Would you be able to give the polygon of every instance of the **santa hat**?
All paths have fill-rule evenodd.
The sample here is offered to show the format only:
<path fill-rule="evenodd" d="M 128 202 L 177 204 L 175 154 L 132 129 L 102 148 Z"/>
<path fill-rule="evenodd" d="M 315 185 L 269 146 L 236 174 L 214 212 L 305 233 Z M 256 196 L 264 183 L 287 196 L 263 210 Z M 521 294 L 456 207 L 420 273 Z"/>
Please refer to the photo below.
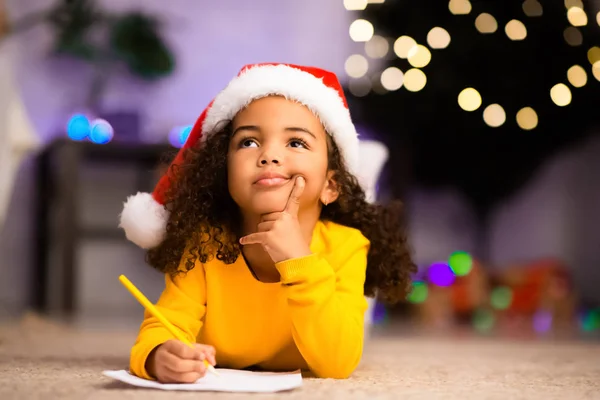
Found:
<path fill-rule="evenodd" d="M 344 92 L 335 74 L 322 69 L 286 64 L 263 63 L 245 66 L 235 78 L 216 97 L 201 114 L 193 127 L 187 140 L 172 163 L 177 165 L 182 161 L 185 150 L 195 145 L 202 136 L 214 131 L 219 122 L 233 120 L 234 116 L 254 100 L 271 95 L 280 95 L 305 105 L 319 118 L 325 129 L 333 138 L 341 153 L 349 171 L 355 174 L 358 164 L 358 136 L 350 115 Z M 146 249 L 159 245 L 163 240 L 169 213 L 164 206 L 165 194 L 170 185 L 171 176 L 168 171 L 160 180 L 152 193 L 138 193 L 128 198 L 121 213 L 119 226 L 124 229 L 127 238 L 139 246 Z"/>

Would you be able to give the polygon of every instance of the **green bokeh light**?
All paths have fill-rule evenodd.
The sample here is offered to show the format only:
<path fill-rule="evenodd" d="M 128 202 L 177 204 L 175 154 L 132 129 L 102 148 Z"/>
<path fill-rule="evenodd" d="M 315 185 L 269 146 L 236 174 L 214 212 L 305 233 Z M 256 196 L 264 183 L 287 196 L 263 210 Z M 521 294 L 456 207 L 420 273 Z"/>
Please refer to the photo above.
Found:
<path fill-rule="evenodd" d="M 421 281 L 415 281 L 412 285 L 412 289 L 408 297 L 409 302 L 416 304 L 423 303 L 427 299 L 428 293 L 428 288 L 426 283 Z"/>
<path fill-rule="evenodd" d="M 596 309 L 588 312 L 584 316 L 581 322 L 582 329 L 586 332 L 590 332 L 600 330 L 600 309 Z"/>
<path fill-rule="evenodd" d="M 477 331 L 482 333 L 486 333 L 492 330 L 494 326 L 495 322 L 495 318 L 492 312 L 484 309 L 480 309 L 474 313 L 472 322 L 474 327 Z"/>
<path fill-rule="evenodd" d="M 464 276 L 468 274 L 471 270 L 473 265 L 473 261 L 471 255 L 464 251 L 456 251 L 450 255 L 448 262 L 450 267 L 456 276 Z"/>
<path fill-rule="evenodd" d="M 509 287 L 501 286 L 493 289 L 491 293 L 490 301 L 493 308 L 500 310 L 505 310 L 511 305 L 513 296 L 512 291 Z"/>

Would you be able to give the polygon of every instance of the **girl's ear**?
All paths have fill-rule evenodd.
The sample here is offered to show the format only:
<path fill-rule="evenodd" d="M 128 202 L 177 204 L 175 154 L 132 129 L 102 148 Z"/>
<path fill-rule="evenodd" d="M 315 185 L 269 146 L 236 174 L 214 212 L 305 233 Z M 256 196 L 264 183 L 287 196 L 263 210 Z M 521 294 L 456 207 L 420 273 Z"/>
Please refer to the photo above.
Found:
<path fill-rule="evenodd" d="M 322 191 L 320 197 L 321 202 L 326 206 L 336 201 L 339 196 L 339 192 L 337 183 L 334 179 L 335 175 L 335 171 L 328 171 L 326 180 Z"/>

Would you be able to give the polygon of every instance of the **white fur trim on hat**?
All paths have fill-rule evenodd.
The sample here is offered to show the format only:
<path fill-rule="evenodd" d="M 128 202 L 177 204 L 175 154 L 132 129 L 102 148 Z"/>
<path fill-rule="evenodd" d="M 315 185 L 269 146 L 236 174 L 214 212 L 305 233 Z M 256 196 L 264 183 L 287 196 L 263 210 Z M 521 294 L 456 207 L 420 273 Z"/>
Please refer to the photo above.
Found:
<path fill-rule="evenodd" d="M 148 249 L 155 247 L 161 243 L 164 238 L 167 223 L 169 216 L 169 212 L 148 193 L 139 192 L 135 195 L 129 196 L 124 204 L 123 210 L 120 216 L 120 222 L 119 227 L 124 229 L 127 239 L 136 244 L 141 248 Z"/>
<path fill-rule="evenodd" d="M 219 123 L 233 119 L 237 113 L 248 105 L 254 100 L 271 95 L 280 95 L 299 102 L 309 108 L 321 121 L 326 131 L 332 135 L 343 156 L 350 171 L 355 173 L 358 167 L 358 136 L 349 112 L 337 90 L 324 84 L 323 80 L 316 77 L 310 73 L 285 65 L 266 65 L 248 68 L 230 82 L 228 86 L 217 95 L 203 122 L 202 129 L 203 135 L 212 132 Z"/>

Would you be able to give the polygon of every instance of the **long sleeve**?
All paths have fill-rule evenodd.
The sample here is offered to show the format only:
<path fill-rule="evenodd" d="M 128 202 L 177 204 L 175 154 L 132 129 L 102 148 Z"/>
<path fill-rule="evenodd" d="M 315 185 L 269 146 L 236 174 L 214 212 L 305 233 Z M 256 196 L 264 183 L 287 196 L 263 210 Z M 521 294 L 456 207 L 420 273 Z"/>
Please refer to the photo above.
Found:
<path fill-rule="evenodd" d="M 280 273 L 282 283 L 286 288 L 288 304 L 292 322 L 292 335 L 299 350 L 313 373 L 322 378 L 347 378 L 354 370 L 361 360 L 364 340 L 364 313 L 367 308 L 364 289 L 369 241 L 357 231 L 353 230 L 353 234 L 339 241 L 334 256 L 328 257 L 329 261 L 317 254 L 278 263 L 276 267 Z"/>
<path fill-rule="evenodd" d="M 165 274 L 165 287 L 156 305 L 160 312 L 178 329 L 184 334 L 187 339 L 194 343 L 202 325 L 201 321 L 205 314 L 206 308 L 206 285 L 205 272 L 201 263 L 197 262 L 194 268 L 185 275 L 181 274 L 172 279 L 169 274 Z M 130 358 L 130 369 L 131 373 L 142 378 L 151 379 L 145 367 L 147 358 L 154 348 L 170 339 L 174 339 L 173 335 L 155 318 L 146 311 L 137 339 L 131 351 Z"/>

